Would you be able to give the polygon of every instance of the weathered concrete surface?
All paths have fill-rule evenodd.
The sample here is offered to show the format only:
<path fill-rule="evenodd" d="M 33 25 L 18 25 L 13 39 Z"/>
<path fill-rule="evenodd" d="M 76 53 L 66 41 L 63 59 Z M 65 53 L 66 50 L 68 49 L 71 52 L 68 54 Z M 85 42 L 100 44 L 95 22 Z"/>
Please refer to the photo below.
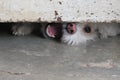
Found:
<path fill-rule="evenodd" d="M 45 21 L 49 22 L 54 21 L 61 22 L 59 21 L 70 22 L 81 22 L 85 21 L 92 22 L 120 22 L 120 0 L 0 0 L 0 22 L 7 22 L 5 21 L 12 22 L 23 21 L 38 22 Z"/>
<path fill-rule="evenodd" d="M 86 45 L 85 44 L 77 47 L 68 46 L 64 44 L 62 44 L 49 40 L 43 39 L 37 36 L 33 35 L 26 36 L 20 37 L 12 36 L 6 33 L 8 32 L 1 32 L 4 30 L 1 30 L 0 33 L 0 80 L 119 80 L 120 78 L 120 36 L 102 40 L 98 41 L 91 42 Z"/>

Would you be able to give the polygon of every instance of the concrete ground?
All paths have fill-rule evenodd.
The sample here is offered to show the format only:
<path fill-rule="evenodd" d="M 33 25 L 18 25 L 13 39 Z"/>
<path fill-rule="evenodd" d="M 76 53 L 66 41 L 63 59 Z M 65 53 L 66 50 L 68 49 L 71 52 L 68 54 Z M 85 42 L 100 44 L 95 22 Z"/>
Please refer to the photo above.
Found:
<path fill-rule="evenodd" d="M 120 80 L 120 36 L 107 39 L 90 42 L 86 45 L 84 44 L 80 46 L 70 46 L 63 44 L 50 40 L 43 39 L 39 37 L 34 35 L 23 36 L 17 37 L 19 36 L 13 36 L 7 33 L 7 31 L 5 32 L 0 32 L 0 80 Z"/>

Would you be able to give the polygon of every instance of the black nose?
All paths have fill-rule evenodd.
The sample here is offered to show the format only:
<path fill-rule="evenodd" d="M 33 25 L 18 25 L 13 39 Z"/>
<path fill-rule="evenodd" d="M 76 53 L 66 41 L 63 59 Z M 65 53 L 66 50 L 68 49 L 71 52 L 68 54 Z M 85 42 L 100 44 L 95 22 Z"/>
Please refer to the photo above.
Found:
<path fill-rule="evenodd" d="M 90 33 L 91 31 L 91 27 L 90 26 L 86 26 L 85 25 L 84 30 L 86 33 Z"/>
<path fill-rule="evenodd" d="M 67 24 L 71 26 L 69 27 L 73 27 L 73 24 L 71 23 Z"/>

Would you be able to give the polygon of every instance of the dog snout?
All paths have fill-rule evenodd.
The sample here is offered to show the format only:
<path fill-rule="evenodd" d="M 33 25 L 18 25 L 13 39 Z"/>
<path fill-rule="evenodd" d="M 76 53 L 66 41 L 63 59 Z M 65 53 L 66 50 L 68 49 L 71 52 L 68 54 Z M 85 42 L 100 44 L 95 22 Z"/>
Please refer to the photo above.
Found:
<path fill-rule="evenodd" d="M 70 34 L 74 34 L 76 31 L 76 24 L 74 23 L 68 23 L 66 27 L 67 32 Z"/>

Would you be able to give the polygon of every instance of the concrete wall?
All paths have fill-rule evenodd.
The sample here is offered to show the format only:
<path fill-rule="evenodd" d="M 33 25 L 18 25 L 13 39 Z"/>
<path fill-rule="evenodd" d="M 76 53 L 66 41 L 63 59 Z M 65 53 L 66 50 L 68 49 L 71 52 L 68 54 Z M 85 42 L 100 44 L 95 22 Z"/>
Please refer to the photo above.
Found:
<path fill-rule="evenodd" d="M 61 21 L 80 22 L 86 21 L 93 22 L 120 22 L 120 0 L 0 0 L 0 22 L 7 22 L 5 21 L 11 22 L 24 21 L 37 22 L 46 21 L 48 22 L 55 21 L 59 22 Z"/>

